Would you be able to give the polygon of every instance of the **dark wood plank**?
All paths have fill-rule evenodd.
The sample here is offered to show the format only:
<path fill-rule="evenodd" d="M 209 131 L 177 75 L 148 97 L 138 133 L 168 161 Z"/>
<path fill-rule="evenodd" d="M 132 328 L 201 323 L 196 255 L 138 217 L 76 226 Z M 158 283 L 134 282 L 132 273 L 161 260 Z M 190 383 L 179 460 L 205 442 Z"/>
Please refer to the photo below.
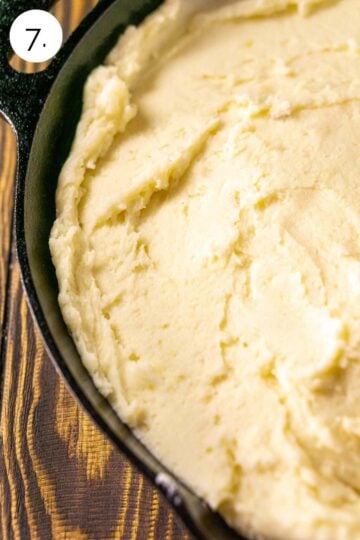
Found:
<path fill-rule="evenodd" d="M 189 539 L 189 534 L 162 496 L 121 453 L 114 449 L 92 422 L 79 407 L 58 376 L 46 354 L 30 316 L 20 282 L 19 270 L 14 253 L 10 248 L 13 182 L 15 163 L 15 141 L 10 128 L 0 122 L 0 290 L 1 324 L 6 319 L 6 339 L 2 341 L 4 364 L 0 424 L 0 536 L 3 540 L 18 539 L 97 539 L 156 540 Z M 73 28 L 95 1 L 76 2 L 65 0 L 56 4 L 54 12 L 68 29 Z M 29 71 L 31 67 L 17 63 L 17 69 Z"/>
<path fill-rule="evenodd" d="M 112 447 L 78 406 L 59 378 L 44 351 L 39 337 L 33 325 L 20 283 L 18 265 L 15 264 L 11 277 L 10 292 L 11 296 L 9 317 L 10 323 L 7 346 L 1 419 L 2 437 L 2 458 L 0 462 L 0 514 L 3 539 L 18 538 L 49 538 L 100 539 L 115 538 L 132 540 L 159 539 L 186 539 L 188 535 L 178 519 L 163 498 L 123 455 Z"/>
<path fill-rule="evenodd" d="M 0 135 L 0 330 L 0 343 L 1 345 L 3 331 L 5 320 L 5 303 L 7 286 L 8 282 L 7 275 L 10 258 L 12 220 L 14 176 L 15 164 L 15 155 L 14 151 L 15 137 L 10 127 L 2 120 L 0 120 L 1 124 Z"/>

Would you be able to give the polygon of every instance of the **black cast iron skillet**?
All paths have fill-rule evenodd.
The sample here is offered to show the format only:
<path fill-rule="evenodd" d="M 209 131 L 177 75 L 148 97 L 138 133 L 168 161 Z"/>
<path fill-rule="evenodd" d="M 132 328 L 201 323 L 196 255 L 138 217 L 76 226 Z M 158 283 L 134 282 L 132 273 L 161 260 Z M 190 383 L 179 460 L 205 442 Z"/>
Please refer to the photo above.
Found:
<path fill-rule="evenodd" d="M 20 13 L 29 9 L 47 9 L 52 0 L 0 0 L 0 111 L 12 126 L 17 136 L 17 176 L 15 210 L 15 227 L 17 252 L 24 284 L 31 310 L 40 330 L 49 356 L 75 396 L 89 414 L 117 447 L 127 454 L 155 484 L 158 473 L 169 473 L 135 437 L 97 390 L 84 367 L 63 321 L 57 299 L 58 291 L 56 278 L 49 251 L 48 242 L 50 231 L 55 218 L 55 193 L 58 175 L 68 154 L 81 111 L 83 85 L 90 71 L 102 61 L 127 25 L 140 23 L 144 17 L 161 4 L 161 0 L 101 0 L 76 31 L 44 72 L 30 75 L 16 72 L 7 64 L 11 51 L 8 37 L 11 24 Z M 240 539 L 226 524 L 183 484 L 171 476 L 176 491 L 159 486 L 196 537 L 214 540 Z"/>

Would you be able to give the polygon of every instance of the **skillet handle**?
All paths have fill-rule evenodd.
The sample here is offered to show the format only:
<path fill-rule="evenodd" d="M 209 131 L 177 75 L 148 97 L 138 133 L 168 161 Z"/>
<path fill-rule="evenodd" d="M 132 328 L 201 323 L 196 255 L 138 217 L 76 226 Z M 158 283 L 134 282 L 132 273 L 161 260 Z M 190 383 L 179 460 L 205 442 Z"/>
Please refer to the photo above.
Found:
<path fill-rule="evenodd" d="M 32 74 L 20 73 L 13 70 L 8 61 L 12 54 L 9 36 L 11 25 L 18 15 L 30 9 L 48 9 L 56 0 L 0 0 L 0 115 L 3 115 L 13 128 L 17 136 L 18 154 L 18 169 L 17 174 L 18 178 L 25 175 L 25 166 L 31 147 L 32 140 L 41 111 L 54 81 L 65 62 L 77 44 L 88 30 L 114 0 L 99 0 L 97 4 L 73 33 L 53 59 L 51 63 L 44 71 Z"/>
<path fill-rule="evenodd" d="M 12 23 L 21 13 L 30 9 L 48 9 L 55 0 L 0 0 L 0 112 L 13 127 L 18 134 L 24 131 L 32 134 L 44 101 L 55 75 L 54 70 L 48 70 L 34 74 L 19 73 L 12 69 L 8 62 L 12 54 L 9 38 L 9 34 Z"/>

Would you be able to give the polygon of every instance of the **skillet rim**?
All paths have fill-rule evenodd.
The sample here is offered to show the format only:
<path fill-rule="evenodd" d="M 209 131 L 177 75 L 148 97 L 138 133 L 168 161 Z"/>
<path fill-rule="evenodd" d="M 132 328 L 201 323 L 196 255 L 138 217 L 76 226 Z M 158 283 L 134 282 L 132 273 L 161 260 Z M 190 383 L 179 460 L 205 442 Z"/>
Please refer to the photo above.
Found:
<path fill-rule="evenodd" d="M 112 443 L 117 448 L 149 479 L 155 487 L 161 491 L 176 513 L 182 520 L 194 536 L 200 539 L 206 538 L 184 503 L 176 504 L 176 497 L 170 495 L 167 489 L 156 481 L 157 474 L 128 446 L 126 440 L 122 440 L 112 429 L 86 395 L 76 377 L 72 374 L 62 353 L 56 343 L 44 313 L 32 275 L 26 238 L 25 214 L 26 210 L 26 192 L 29 176 L 29 164 L 31 163 L 34 146 L 33 142 L 37 139 L 47 106 L 52 97 L 55 88 L 75 50 L 89 32 L 120 0 L 101 0 L 98 4 L 89 14 L 65 44 L 49 69 L 49 74 L 53 73 L 47 93 L 39 109 L 39 115 L 33 128 L 34 132 L 33 141 L 28 140 L 23 141 L 21 132 L 24 128 L 23 124 L 14 122 L 13 127 L 16 133 L 18 145 L 17 168 L 17 178 L 15 194 L 14 227 L 17 258 L 19 262 L 21 279 L 32 316 L 40 332 L 45 349 L 54 366 L 73 396 L 85 411 Z M 203 506 L 203 513 L 200 517 L 206 521 L 208 517 L 219 522 L 219 527 L 223 528 L 223 538 L 236 539 L 245 538 L 239 536 L 234 530 L 229 528 L 223 519 L 215 512 L 210 509 L 202 499 L 186 486 L 154 456 L 150 450 L 136 437 L 134 433 L 120 417 L 116 415 L 118 420 L 145 453 L 149 455 L 158 465 L 160 469 L 174 479 L 176 483 L 185 489 L 187 497 L 192 497 L 198 504 Z M 143 0 L 144 7 L 156 3 L 142 18 L 157 8 L 164 0 Z M 93 385 L 95 391 L 101 400 L 105 399 L 97 388 Z M 38 74 L 39 78 L 47 75 L 46 71 Z M 113 410 L 109 402 L 105 400 L 108 406 Z"/>

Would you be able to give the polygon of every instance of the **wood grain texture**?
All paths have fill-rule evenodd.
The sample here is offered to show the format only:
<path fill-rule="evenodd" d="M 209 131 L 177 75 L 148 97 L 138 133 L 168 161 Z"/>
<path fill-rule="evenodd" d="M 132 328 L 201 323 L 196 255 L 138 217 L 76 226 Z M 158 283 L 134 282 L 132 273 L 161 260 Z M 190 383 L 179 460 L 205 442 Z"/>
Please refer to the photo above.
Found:
<path fill-rule="evenodd" d="M 15 145 L 15 136 L 9 126 L 2 122 L 2 128 L 0 131 L 0 218 L 1 222 L 0 229 L 0 328 L 3 329 L 5 322 L 5 304 L 7 285 L 8 283 L 7 276 L 10 260 L 10 242 L 12 226 L 13 194 L 13 185 L 16 155 L 14 151 Z M 3 336 L 1 331 L 0 336 L 0 344 Z"/>
<path fill-rule="evenodd" d="M 189 534 L 163 497 L 136 469 L 121 453 L 114 449 L 74 400 L 55 371 L 45 352 L 29 313 L 20 282 L 19 270 L 11 240 L 12 205 L 15 165 L 15 139 L 10 128 L 2 121 L 0 127 L 0 319 L 3 336 L 1 340 L 2 354 L 2 394 L 0 424 L 0 536 L 3 540 L 18 539 L 66 539 L 83 540 L 87 539 L 166 540 L 190 540 Z M 95 0 L 65 0 L 56 4 L 53 11 L 65 27 L 66 32 L 75 27 L 86 11 L 95 4 Z M 21 71 L 31 71 L 32 67 L 18 61 L 13 63 Z"/>

